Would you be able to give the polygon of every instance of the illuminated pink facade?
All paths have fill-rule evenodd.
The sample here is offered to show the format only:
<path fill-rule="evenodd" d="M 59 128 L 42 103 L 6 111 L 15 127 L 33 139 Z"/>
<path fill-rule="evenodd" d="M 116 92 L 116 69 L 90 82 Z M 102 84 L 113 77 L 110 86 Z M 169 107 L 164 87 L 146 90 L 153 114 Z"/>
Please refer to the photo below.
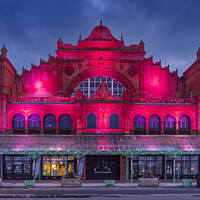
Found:
<path fill-rule="evenodd" d="M 102 25 L 102 20 L 99 26 L 95 27 L 88 38 L 82 39 L 80 34 L 77 46 L 66 44 L 59 38 L 57 45 L 56 56 L 49 55 L 48 61 L 40 60 L 40 66 L 32 65 L 30 71 L 23 69 L 22 75 L 19 75 L 12 64 L 7 57 L 7 50 L 5 46 L 1 49 L 0 64 L 0 129 L 1 133 L 36 134 L 126 134 L 168 135 L 199 134 L 200 128 L 200 89 L 199 85 L 200 49 L 197 52 L 197 59 L 183 74 L 180 78 L 176 71 L 170 72 L 169 66 L 161 67 L 161 61 L 154 62 L 152 57 L 146 58 L 145 44 L 142 40 L 136 45 L 125 46 L 122 35 L 119 41 L 113 36 L 108 28 Z M 102 82 L 99 86 L 97 93 L 87 98 L 79 88 L 76 92 L 76 96 L 72 98 L 72 94 L 79 84 L 89 78 L 103 76 L 111 78 L 122 84 L 126 90 L 120 98 L 118 98 L 110 93 L 106 83 Z M 123 162 L 120 164 L 123 169 Z"/>

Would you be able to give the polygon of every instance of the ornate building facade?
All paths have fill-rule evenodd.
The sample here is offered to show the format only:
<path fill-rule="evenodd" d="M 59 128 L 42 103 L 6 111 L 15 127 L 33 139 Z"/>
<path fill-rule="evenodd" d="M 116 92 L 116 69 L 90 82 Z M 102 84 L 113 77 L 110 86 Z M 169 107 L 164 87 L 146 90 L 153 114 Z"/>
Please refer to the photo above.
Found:
<path fill-rule="evenodd" d="M 145 58 L 145 45 L 142 40 L 136 45 L 125 46 L 122 35 L 119 41 L 112 35 L 110 31 L 101 21 L 99 26 L 95 27 L 88 38 L 82 39 L 80 34 L 77 46 L 65 44 L 60 38 L 57 43 L 56 56 L 49 55 L 48 61 L 40 60 L 39 66 L 32 65 L 30 71 L 23 69 L 22 75 L 17 74 L 16 70 L 7 57 L 7 50 L 5 46 L 1 49 L 0 64 L 0 143 L 1 177 L 5 179 L 28 179 L 32 178 L 47 179 L 56 179 L 70 171 L 78 172 L 83 180 L 101 180 L 105 179 L 132 180 L 141 176 L 148 171 L 162 178 L 176 178 L 176 164 L 181 163 L 181 176 L 195 178 L 199 169 L 200 145 L 199 141 L 200 123 L 200 89 L 199 84 L 200 48 L 197 52 L 197 60 L 179 77 L 176 71 L 170 73 L 169 66 L 161 67 L 161 61 L 155 63 L 152 57 Z M 37 176 L 33 172 L 38 171 Z"/>

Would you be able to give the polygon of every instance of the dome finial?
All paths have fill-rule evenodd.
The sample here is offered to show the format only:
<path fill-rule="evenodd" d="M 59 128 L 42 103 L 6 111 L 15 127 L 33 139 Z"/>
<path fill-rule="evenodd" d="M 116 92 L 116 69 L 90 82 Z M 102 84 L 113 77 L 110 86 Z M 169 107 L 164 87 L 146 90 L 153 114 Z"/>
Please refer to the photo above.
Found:
<path fill-rule="evenodd" d="M 121 41 L 123 41 L 123 34 L 121 34 Z"/>
<path fill-rule="evenodd" d="M 102 17 L 100 20 L 100 25 L 102 25 Z"/>
<path fill-rule="evenodd" d="M 79 33 L 79 40 L 81 40 L 81 33 Z"/>

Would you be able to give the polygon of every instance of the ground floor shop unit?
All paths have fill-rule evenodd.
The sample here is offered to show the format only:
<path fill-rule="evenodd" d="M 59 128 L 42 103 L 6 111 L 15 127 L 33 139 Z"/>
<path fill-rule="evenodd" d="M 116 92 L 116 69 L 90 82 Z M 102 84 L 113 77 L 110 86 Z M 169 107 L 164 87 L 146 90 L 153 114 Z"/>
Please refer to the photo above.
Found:
<path fill-rule="evenodd" d="M 136 136 L 130 135 L 75 135 L 73 136 L 65 135 L 0 135 L 0 154 L 1 166 L 0 170 L 2 179 L 19 180 L 31 179 L 36 178 L 40 180 L 51 180 L 60 179 L 65 174 L 69 172 L 74 172 L 81 176 L 82 180 L 100 180 L 111 179 L 124 181 L 133 180 L 143 176 L 147 172 L 162 179 L 175 179 L 178 174 L 180 178 L 195 178 L 200 169 L 200 136 L 192 135 L 177 136 L 165 135 L 161 136 L 155 135 Z"/>

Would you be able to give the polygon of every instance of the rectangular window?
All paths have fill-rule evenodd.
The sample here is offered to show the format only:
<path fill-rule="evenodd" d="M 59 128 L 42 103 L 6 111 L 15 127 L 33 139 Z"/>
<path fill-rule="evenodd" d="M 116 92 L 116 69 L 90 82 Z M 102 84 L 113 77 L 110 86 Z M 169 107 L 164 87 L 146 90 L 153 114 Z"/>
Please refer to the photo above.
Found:
<path fill-rule="evenodd" d="M 192 98 L 192 89 L 190 89 L 189 92 L 189 98 Z"/>

